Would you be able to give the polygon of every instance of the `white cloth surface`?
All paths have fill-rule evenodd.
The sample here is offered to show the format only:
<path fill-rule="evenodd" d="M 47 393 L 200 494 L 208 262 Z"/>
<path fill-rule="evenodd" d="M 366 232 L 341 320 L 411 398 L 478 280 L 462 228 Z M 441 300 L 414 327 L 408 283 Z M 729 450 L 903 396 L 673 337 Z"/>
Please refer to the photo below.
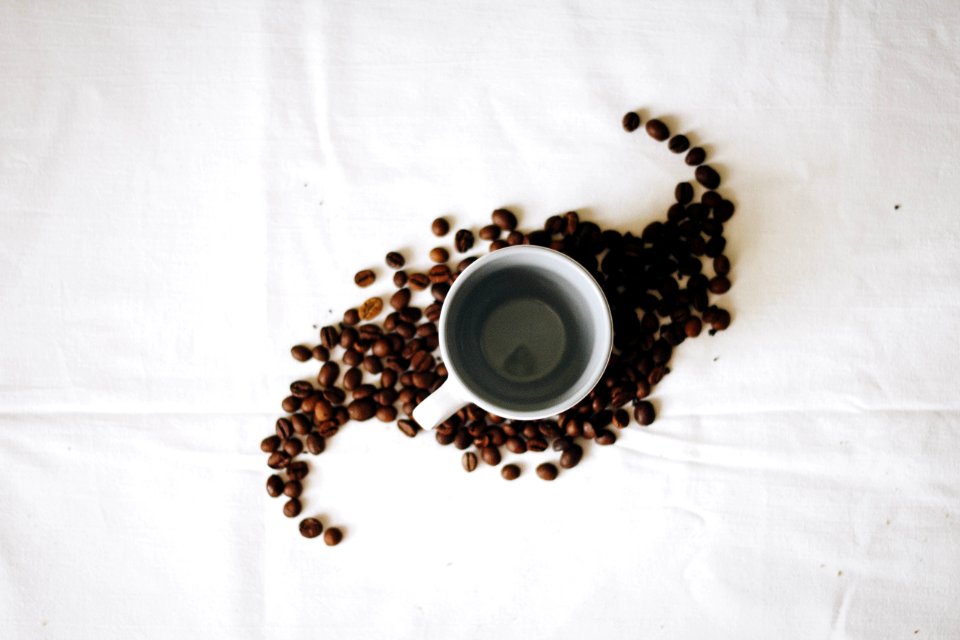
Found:
<path fill-rule="evenodd" d="M 960 369 L 960 198 L 956 185 L 960 144 L 960 5 L 954 2 L 628 2 L 624 0 L 451 2 L 29 2 L 0 4 L 0 636 L 4 638 L 960 638 L 960 425 L 957 386 Z M 722 300 L 735 319 L 727 332 L 684 342 L 654 395 L 659 419 L 649 428 L 628 427 L 614 447 L 589 447 L 582 465 L 545 484 L 532 471 L 555 452 L 518 457 L 525 474 L 509 484 L 491 467 L 463 474 L 456 449 L 440 447 L 428 433 L 409 441 L 392 424 L 353 424 L 332 440 L 307 477 L 303 511 L 346 533 L 337 549 L 303 537 L 262 487 L 268 473 L 258 441 L 270 433 L 289 382 L 317 369 L 291 360 L 288 350 L 367 296 L 351 283 L 357 269 L 376 266 L 375 294 L 390 291 L 382 255 L 399 248 L 423 267 L 435 215 L 477 229 L 498 206 L 513 206 L 527 226 L 570 208 L 606 226 L 636 230 L 665 215 L 676 181 L 692 178 L 682 160 L 642 133 L 624 134 L 619 117 L 633 107 L 704 145 L 738 211 L 726 230 L 734 287 Z"/>

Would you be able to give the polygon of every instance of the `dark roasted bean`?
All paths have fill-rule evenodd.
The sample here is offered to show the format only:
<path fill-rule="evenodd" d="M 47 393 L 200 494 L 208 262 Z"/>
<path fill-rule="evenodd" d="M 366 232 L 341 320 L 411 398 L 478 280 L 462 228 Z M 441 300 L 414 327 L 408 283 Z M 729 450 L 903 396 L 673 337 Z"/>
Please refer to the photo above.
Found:
<path fill-rule="evenodd" d="M 316 538 L 322 533 L 323 529 L 322 523 L 315 518 L 304 518 L 299 525 L 299 530 L 302 536 L 309 539 Z"/>
<path fill-rule="evenodd" d="M 441 237 L 445 235 L 449 232 L 449 224 L 446 219 L 442 217 L 437 217 L 432 223 L 431 227 L 432 231 L 435 236 Z"/>
<path fill-rule="evenodd" d="M 358 421 L 363 421 L 368 420 L 374 416 L 375 412 L 375 406 L 372 400 L 368 398 L 363 398 L 352 401 L 347 407 L 350 419 Z"/>
<path fill-rule="evenodd" d="M 318 455 L 325 450 L 325 438 L 318 433 L 310 433 L 306 439 L 306 448 L 308 452 L 314 455 Z"/>
<path fill-rule="evenodd" d="M 695 177 L 697 181 L 707 189 L 715 190 L 720 184 L 721 180 L 719 175 L 713 168 L 708 165 L 699 165 L 695 171 Z"/>
<path fill-rule="evenodd" d="M 682 205 L 686 205 L 692 201 L 694 193 L 693 186 L 688 182 L 679 182 L 675 189 L 675 197 L 678 203 Z"/>
<path fill-rule="evenodd" d="M 409 278 L 409 282 L 408 282 L 410 289 L 418 291 L 424 290 L 431 283 L 429 276 L 424 273 L 414 273 Z"/>
<path fill-rule="evenodd" d="M 539 478 L 548 481 L 556 479 L 558 472 L 557 467 L 553 464 L 548 462 L 540 464 L 536 468 L 536 472 Z"/>
<path fill-rule="evenodd" d="M 311 349 L 304 345 L 296 345 L 291 348 L 291 354 L 294 359 L 300 362 L 304 362 L 308 360 L 312 357 Z"/>
<path fill-rule="evenodd" d="M 355 284 L 360 287 L 367 287 L 373 284 L 376 278 L 375 274 L 371 269 L 367 269 L 358 272 L 355 274 L 354 279 Z"/>
<path fill-rule="evenodd" d="M 391 251 L 385 255 L 385 264 L 392 269 L 402 269 L 405 264 L 405 259 L 399 252 Z"/>
<path fill-rule="evenodd" d="M 495 466 L 499 464 L 501 460 L 501 455 L 499 449 L 493 446 L 486 446 L 481 449 L 481 456 L 484 462 L 492 466 Z"/>
<path fill-rule="evenodd" d="M 311 354 L 314 359 L 318 361 L 324 362 L 329 360 L 330 355 L 329 350 L 325 347 L 321 345 L 316 345 L 312 350 Z"/>
<path fill-rule="evenodd" d="M 284 483 L 282 479 L 279 475 L 274 474 L 274 475 L 269 476 L 266 482 L 266 488 L 267 492 L 270 497 L 278 497 L 283 493 Z"/>
<path fill-rule="evenodd" d="M 685 157 L 685 163 L 690 166 L 696 166 L 701 164 L 705 161 L 706 157 L 704 149 L 700 147 L 692 147 L 687 153 Z"/>
<path fill-rule="evenodd" d="M 286 496 L 292 498 L 298 498 L 302 493 L 302 485 L 300 481 L 296 480 L 290 480 L 284 484 L 283 493 Z"/>
<path fill-rule="evenodd" d="M 671 138 L 668 143 L 668 147 L 671 152 L 678 154 L 688 150 L 690 146 L 689 138 L 682 134 L 678 134 Z"/>
<path fill-rule="evenodd" d="M 405 435 L 409 437 L 415 437 L 420 428 L 414 420 L 402 419 L 397 422 L 399 430 Z"/>
<path fill-rule="evenodd" d="M 583 450 L 581 446 L 575 443 L 573 443 L 565 450 L 563 452 L 560 459 L 560 466 L 567 469 L 575 467 L 580 461 L 583 455 Z"/>
<path fill-rule="evenodd" d="M 281 438 L 276 435 L 272 435 L 263 439 L 261 443 L 261 452 L 270 453 L 277 451 L 281 445 Z"/>
<path fill-rule="evenodd" d="M 648 401 L 644 400 L 639 402 L 634 409 L 634 416 L 637 422 L 642 426 L 647 426 L 653 423 L 655 419 L 655 411 L 652 403 Z"/>
<path fill-rule="evenodd" d="M 301 513 L 302 507 L 298 498 L 291 498 L 283 505 L 283 512 L 285 516 L 292 518 L 296 517 Z"/>
<path fill-rule="evenodd" d="M 393 285 L 399 288 L 406 286 L 408 282 L 409 277 L 406 271 L 402 270 L 394 272 L 393 279 Z"/>
<path fill-rule="evenodd" d="M 474 244 L 474 236 L 472 232 L 466 229 L 461 229 L 456 232 L 455 239 L 455 247 L 458 252 L 464 253 L 470 250 Z"/>
<path fill-rule="evenodd" d="M 666 124 L 658 119 L 648 120 L 645 126 L 648 135 L 658 141 L 666 141 L 670 136 L 670 132 Z"/>
<path fill-rule="evenodd" d="M 501 470 L 501 476 L 506 480 L 511 481 L 517 479 L 520 475 L 521 471 L 519 466 L 511 463 L 504 466 Z"/>
<path fill-rule="evenodd" d="M 336 527 L 329 527 L 323 534 L 324 543 L 328 546 L 336 546 L 342 541 L 343 537 L 342 531 Z"/>
<path fill-rule="evenodd" d="M 632 111 L 625 114 L 622 119 L 622 127 L 628 132 L 633 132 L 640 126 L 641 122 L 639 115 L 635 112 Z"/>
<path fill-rule="evenodd" d="M 491 215 L 491 220 L 494 225 L 500 229 L 506 231 L 513 231 L 517 226 L 517 219 L 514 213 L 507 209 L 500 208 L 493 211 Z"/>

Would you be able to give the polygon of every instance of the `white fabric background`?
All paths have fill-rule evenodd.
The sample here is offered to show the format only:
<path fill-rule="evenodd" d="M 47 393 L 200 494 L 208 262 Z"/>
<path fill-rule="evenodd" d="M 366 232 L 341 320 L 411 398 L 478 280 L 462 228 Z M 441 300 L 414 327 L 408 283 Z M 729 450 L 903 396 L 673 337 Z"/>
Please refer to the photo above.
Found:
<path fill-rule="evenodd" d="M 957 385 L 960 368 L 960 202 L 956 182 L 960 136 L 960 5 L 950 2 L 450 2 L 11 2 L 0 5 L 0 632 L 3 638 L 955 638 L 960 636 L 960 429 Z M 303 538 L 265 492 L 260 439 L 270 433 L 288 382 L 315 369 L 290 360 L 287 349 L 360 300 L 351 275 L 396 248 L 424 255 L 430 219 L 441 214 L 476 229 L 496 206 L 514 206 L 528 225 L 573 208 L 606 225 L 637 230 L 665 213 L 675 183 L 692 175 L 682 161 L 641 133 L 626 135 L 618 121 L 632 107 L 705 145 L 739 211 L 727 227 L 735 288 L 723 299 L 735 316 L 729 332 L 683 343 L 655 395 L 660 419 L 646 431 L 631 425 L 613 448 L 591 448 L 581 466 L 548 485 L 531 470 L 554 453 L 521 457 L 526 474 L 509 485 L 490 467 L 465 475 L 457 451 L 378 423 L 353 424 L 334 439 L 309 476 L 304 510 L 347 532 L 336 550 Z"/>

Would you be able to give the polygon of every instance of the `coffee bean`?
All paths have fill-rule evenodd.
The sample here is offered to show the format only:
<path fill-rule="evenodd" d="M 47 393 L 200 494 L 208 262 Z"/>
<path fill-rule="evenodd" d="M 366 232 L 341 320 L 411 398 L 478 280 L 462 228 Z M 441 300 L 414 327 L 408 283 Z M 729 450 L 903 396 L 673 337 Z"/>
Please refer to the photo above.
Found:
<path fill-rule="evenodd" d="M 288 413 L 292 413 L 296 412 L 299 408 L 301 403 L 300 399 L 294 396 L 288 396 L 283 400 L 281 405 L 283 410 Z"/>
<path fill-rule="evenodd" d="M 347 408 L 350 418 L 357 421 L 366 421 L 373 417 L 376 409 L 373 401 L 367 398 L 362 398 L 364 399 L 355 400 L 350 403 Z"/>
<path fill-rule="evenodd" d="M 551 463 L 542 463 L 536 467 L 536 472 L 539 478 L 548 481 L 556 479 L 558 472 L 557 467 Z"/>
<path fill-rule="evenodd" d="M 284 487 L 284 483 L 280 476 L 274 474 L 268 477 L 266 483 L 266 488 L 267 492 L 270 497 L 279 497 L 282 493 Z"/>
<path fill-rule="evenodd" d="M 329 325 L 322 328 L 320 332 L 321 344 L 328 349 L 332 349 L 339 343 L 340 335 L 335 327 Z"/>
<path fill-rule="evenodd" d="M 429 371 L 424 371 L 422 372 L 417 372 L 413 374 L 413 384 L 419 389 L 429 389 L 435 381 L 435 374 Z"/>
<path fill-rule="evenodd" d="M 419 291 L 425 289 L 430 283 L 430 279 L 428 275 L 423 273 L 413 273 L 409 279 L 409 285 L 410 289 Z"/>
<path fill-rule="evenodd" d="M 289 456 L 294 457 L 298 455 L 303 451 L 303 445 L 300 439 L 293 438 L 283 443 L 283 449 Z"/>
<path fill-rule="evenodd" d="M 687 153 L 684 160 L 688 166 L 696 166 L 702 164 L 706 158 L 705 150 L 698 146 L 690 149 Z"/>
<path fill-rule="evenodd" d="M 397 411 L 395 407 L 391 405 L 382 405 L 377 408 L 376 413 L 376 418 L 382 422 L 391 422 L 395 420 L 397 416 Z"/>
<path fill-rule="evenodd" d="M 354 279 L 355 284 L 360 287 L 367 287 L 373 284 L 376 278 L 375 273 L 369 269 L 359 271 L 355 274 Z"/>
<path fill-rule="evenodd" d="M 393 279 L 393 285 L 399 288 L 406 286 L 408 282 L 409 277 L 406 271 L 402 270 L 394 272 Z"/>
<path fill-rule="evenodd" d="M 521 454 L 527 452 L 527 444 L 524 439 L 516 436 L 511 436 L 506 439 L 505 444 L 506 448 L 512 453 Z"/>
<path fill-rule="evenodd" d="M 281 418 L 276 421 L 275 427 L 277 436 L 282 440 L 287 439 L 293 435 L 293 428 L 290 419 L 285 418 Z"/>
<path fill-rule="evenodd" d="M 340 369 L 338 364 L 329 360 L 322 365 L 317 379 L 320 386 L 325 388 L 330 387 L 335 384 L 340 372 Z"/>
<path fill-rule="evenodd" d="M 335 527 L 331 527 L 326 530 L 323 535 L 324 542 L 328 546 L 336 546 L 342 541 L 343 535 L 340 529 Z"/>
<path fill-rule="evenodd" d="M 424 350 L 414 353 L 410 360 L 410 367 L 416 372 L 424 372 L 433 368 L 435 364 L 435 359 L 430 353 Z"/>
<path fill-rule="evenodd" d="M 688 204 L 692 201 L 694 194 L 693 186 L 688 182 L 679 182 L 675 189 L 675 197 L 678 203 L 682 205 Z"/>
<path fill-rule="evenodd" d="M 466 229 L 461 229 L 456 232 L 455 239 L 455 247 L 458 252 L 464 253 L 470 250 L 474 244 L 474 236 L 472 232 Z"/>
<path fill-rule="evenodd" d="M 271 453 L 278 450 L 281 445 L 281 437 L 274 435 L 266 437 L 262 440 L 261 445 L 261 450 L 266 453 Z"/>
<path fill-rule="evenodd" d="M 478 234 L 481 239 L 487 241 L 493 241 L 498 240 L 501 234 L 501 228 L 494 224 L 490 224 L 483 227 L 479 230 Z"/>
<path fill-rule="evenodd" d="M 402 419 L 397 422 L 399 430 L 407 436 L 412 438 L 415 437 L 420 428 L 413 420 Z"/>
<path fill-rule="evenodd" d="M 449 252 L 445 249 L 441 247 L 435 247 L 430 251 L 429 256 L 431 261 L 435 263 L 446 263 L 449 259 Z"/>
<path fill-rule="evenodd" d="M 517 218 L 513 212 L 504 208 L 500 208 L 493 211 L 491 215 L 491 221 L 495 226 L 504 231 L 513 231 L 517 226 Z M 472 244 L 472 237 L 471 239 L 471 246 Z"/>
<path fill-rule="evenodd" d="M 397 310 L 401 310 L 409 304 L 411 297 L 411 291 L 407 288 L 402 288 L 393 294 L 390 300 L 390 306 Z"/>
<path fill-rule="evenodd" d="M 450 281 L 452 275 L 449 268 L 446 264 L 440 264 L 434 266 L 429 270 L 428 275 L 431 283 L 446 283 Z"/>
<path fill-rule="evenodd" d="M 325 449 L 325 439 L 319 434 L 314 432 L 309 434 L 306 439 L 306 448 L 309 453 L 313 455 L 320 455 Z"/>
<path fill-rule="evenodd" d="M 360 320 L 359 311 L 355 308 L 351 308 L 344 312 L 342 322 L 344 324 L 352 326 L 358 324 Z"/>
<path fill-rule="evenodd" d="M 508 245 L 506 241 L 502 240 L 496 240 L 491 242 L 489 246 L 489 252 L 493 252 L 507 247 Z"/>
<path fill-rule="evenodd" d="M 435 236 L 441 237 L 445 235 L 449 232 L 449 224 L 445 218 L 439 217 L 432 222 L 432 231 Z"/>
<path fill-rule="evenodd" d="M 719 175 L 713 168 L 708 165 L 699 165 L 695 171 L 695 177 L 697 181 L 707 189 L 715 190 L 720 184 L 721 180 Z"/>
<path fill-rule="evenodd" d="M 395 270 L 403 268 L 405 264 L 405 259 L 399 252 L 391 251 L 386 254 L 385 258 L 385 262 L 388 267 Z"/>
<path fill-rule="evenodd" d="M 730 261 L 725 255 L 719 255 L 713 259 L 713 268 L 715 273 L 719 276 L 727 276 L 730 271 Z"/>
<path fill-rule="evenodd" d="M 644 400 L 635 405 L 634 416 L 637 422 L 642 426 L 649 426 L 655 419 L 655 411 L 651 402 Z"/>
<path fill-rule="evenodd" d="M 321 345 L 317 345 L 312 349 L 311 353 L 312 357 L 318 361 L 324 362 L 328 360 L 330 356 L 329 351 L 327 348 Z"/>
<path fill-rule="evenodd" d="M 622 127 L 628 132 L 633 132 L 640 126 L 641 120 L 638 114 L 632 111 L 625 114 L 622 119 Z"/>
<path fill-rule="evenodd" d="M 723 200 L 722 196 L 714 190 L 706 190 L 701 197 L 701 203 L 709 209 L 715 209 Z"/>
<path fill-rule="evenodd" d="M 311 539 L 318 537 L 322 533 L 323 529 L 322 523 L 315 518 L 304 518 L 299 525 L 299 530 L 302 536 L 306 538 Z"/>
<path fill-rule="evenodd" d="M 290 465 L 290 456 L 281 450 L 275 452 L 270 455 L 267 461 L 267 466 L 273 469 L 283 469 Z"/>
<path fill-rule="evenodd" d="M 711 335 L 719 331 L 724 330 L 729 327 L 731 319 L 730 313 L 724 309 L 717 309 L 710 323 L 712 327 L 710 331 Z"/>
<path fill-rule="evenodd" d="M 344 373 L 342 384 L 344 389 L 348 391 L 352 391 L 359 387 L 362 382 L 362 371 L 355 367 L 352 367 Z"/>
<path fill-rule="evenodd" d="M 290 518 L 293 518 L 297 516 L 301 513 L 302 507 L 298 498 L 292 498 L 286 502 L 283 507 L 283 511 L 284 515 Z"/>
<path fill-rule="evenodd" d="M 614 432 L 608 429 L 600 429 L 597 433 L 595 440 L 599 445 L 613 445 L 616 441 L 616 436 Z"/>
<path fill-rule="evenodd" d="M 418 307 L 408 306 L 399 311 L 401 319 L 412 324 L 418 322 L 421 318 L 423 314 L 422 310 Z"/>
<path fill-rule="evenodd" d="M 525 241 L 525 235 L 518 231 L 511 231 L 508 235 L 506 239 L 508 246 L 514 246 L 523 244 Z"/>
<path fill-rule="evenodd" d="M 519 466 L 511 463 L 504 466 L 501 470 L 501 476 L 506 480 L 511 481 L 516 479 L 521 475 L 521 471 Z"/>
<path fill-rule="evenodd" d="M 481 456 L 484 461 L 491 466 L 495 466 L 499 464 L 501 460 L 501 455 L 498 448 L 493 446 L 486 446 L 481 449 Z"/>
<path fill-rule="evenodd" d="M 309 474 L 309 468 L 306 462 L 302 461 L 291 461 L 287 467 L 287 473 L 290 479 L 301 480 Z"/>
<path fill-rule="evenodd" d="M 658 141 L 666 141 L 670 136 L 670 132 L 666 124 L 658 119 L 648 120 L 645 126 L 648 135 Z"/>
<path fill-rule="evenodd" d="M 439 302 L 443 302 L 445 299 L 450 289 L 451 284 L 444 282 L 441 282 L 431 285 L 431 294 L 433 298 Z"/>
<path fill-rule="evenodd" d="M 284 484 L 283 491 L 284 495 L 291 498 L 298 498 L 302 493 L 302 485 L 300 481 L 296 480 L 290 480 Z"/>
<path fill-rule="evenodd" d="M 472 264 L 477 260 L 477 257 L 474 256 L 465 258 L 459 262 L 456 268 L 458 274 L 463 272 Z"/>
<path fill-rule="evenodd" d="M 358 317 L 366 321 L 371 320 L 377 317 L 381 312 L 383 308 L 383 302 L 381 298 L 377 297 L 371 297 L 362 304 L 359 310 Z"/>
<path fill-rule="evenodd" d="M 470 472 L 474 471 L 478 465 L 478 459 L 475 453 L 471 452 L 466 452 L 462 455 L 461 462 L 463 467 L 465 471 Z"/>
<path fill-rule="evenodd" d="M 312 353 L 310 348 L 304 345 L 296 345 L 291 348 L 291 356 L 296 360 L 300 362 L 304 362 L 309 360 L 312 356 Z"/>
<path fill-rule="evenodd" d="M 569 446 L 562 454 L 560 460 L 560 466 L 569 469 L 574 467 L 581 461 L 583 454 L 583 450 L 581 446 L 575 443 Z"/>
<path fill-rule="evenodd" d="M 714 208 L 714 215 L 716 220 L 722 223 L 728 221 L 733 215 L 735 211 L 735 205 L 730 201 L 725 199 L 721 199 Z"/>
<path fill-rule="evenodd" d="M 629 413 L 624 409 L 618 409 L 613 415 L 613 424 L 618 428 L 624 428 L 628 426 L 630 418 L 629 417 Z"/>
<path fill-rule="evenodd" d="M 694 338 L 700 335 L 702 328 L 702 323 L 700 319 L 696 317 L 689 317 L 684 324 L 684 332 L 687 337 Z"/>
<path fill-rule="evenodd" d="M 678 134 L 671 138 L 668 143 L 668 147 L 671 152 L 678 154 L 688 150 L 690 146 L 690 143 L 688 138 L 682 134 Z"/>
<path fill-rule="evenodd" d="M 731 284 L 728 278 L 724 276 L 719 275 L 709 279 L 708 289 L 715 294 L 722 294 L 726 292 L 730 289 Z"/>

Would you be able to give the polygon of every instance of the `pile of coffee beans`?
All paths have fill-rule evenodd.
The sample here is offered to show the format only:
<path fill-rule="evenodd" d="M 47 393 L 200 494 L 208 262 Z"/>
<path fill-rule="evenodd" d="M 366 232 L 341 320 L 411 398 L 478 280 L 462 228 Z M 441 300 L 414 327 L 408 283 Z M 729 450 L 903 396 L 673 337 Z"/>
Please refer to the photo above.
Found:
<path fill-rule="evenodd" d="M 447 370 L 435 353 L 438 347 L 437 323 L 450 286 L 478 257 L 462 255 L 474 249 L 478 238 L 490 251 L 521 244 L 549 247 L 573 258 L 591 272 L 604 291 L 613 314 L 615 348 L 601 380 L 582 402 L 552 419 L 527 421 L 509 420 L 469 404 L 433 431 L 437 442 L 463 451 L 461 464 L 470 473 L 481 464 L 499 466 L 503 447 L 513 454 L 554 450 L 560 469 L 576 468 L 583 456 L 582 439 L 605 445 L 616 443 L 618 430 L 628 426 L 632 417 L 643 428 L 653 423 L 657 414 L 650 397 L 655 385 L 670 373 L 669 362 L 675 347 L 705 331 L 712 335 L 729 327 L 731 315 L 714 300 L 730 289 L 730 261 L 725 254 L 724 224 L 734 215 L 735 205 L 717 191 L 722 178 L 706 161 L 706 152 L 683 135 L 671 135 L 666 123 L 653 118 L 645 123 L 645 132 L 694 167 L 694 182 L 680 182 L 675 188 L 675 201 L 662 220 L 651 222 L 638 233 L 602 228 L 571 211 L 548 217 L 540 227 L 521 230 L 515 213 L 497 208 L 477 233 L 465 227 L 454 231 L 452 247 L 438 246 L 429 251 L 430 268 L 407 271 L 408 258 L 393 250 L 383 258 L 396 290 L 387 301 L 375 296 L 344 312 L 341 322 L 320 328 L 318 345 L 295 345 L 290 351 L 295 360 L 321 364 L 309 378 L 295 380 L 280 405 L 285 414 L 276 421 L 275 432 L 262 440 L 261 447 L 274 474 L 266 480 L 267 495 L 286 498 L 282 512 L 291 519 L 301 515 L 300 495 L 310 466 L 299 458 L 304 452 L 316 457 L 325 451 L 325 442 L 349 422 L 375 419 L 396 424 L 401 434 L 413 438 L 422 430 L 412 418 L 413 409 L 446 380 Z M 338 528 L 324 528 L 320 520 L 309 516 L 300 522 L 301 535 L 310 539 L 322 535 L 327 545 L 337 545 L 343 536 Z M 561 472 L 556 463 L 544 462 L 535 467 L 538 478 L 553 482 Z M 368 288 L 377 280 L 376 268 L 363 268 L 353 277 L 357 287 Z M 442 216 L 431 223 L 432 235 L 446 239 L 452 228 Z M 636 112 L 625 114 L 621 123 L 627 132 L 637 131 L 643 123 Z M 503 479 L 516 480 L 523 469 L 513 462 L 500 469 Z M 424 304 L 416 304 L 421 296 L 429 296 Z"/>

